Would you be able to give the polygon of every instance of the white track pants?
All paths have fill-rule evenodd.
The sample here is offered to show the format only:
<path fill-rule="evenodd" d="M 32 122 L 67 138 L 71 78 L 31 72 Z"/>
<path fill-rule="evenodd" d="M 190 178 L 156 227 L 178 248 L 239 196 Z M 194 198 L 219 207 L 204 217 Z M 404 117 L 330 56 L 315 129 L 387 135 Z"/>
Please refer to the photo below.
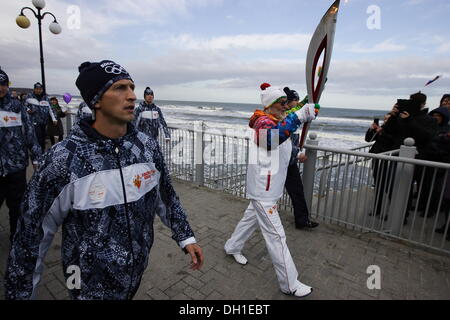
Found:
<path fill-rule="evenodd" d="M 292 293 L 301 285 L 297 279 L 298 273 L 289 250 L 287 246 L 285 233 L 277 209 L 276 202 L 262 202 L 252 199 L 242 218 L 236 227 L 231 237 L 225 244 L 225 250 L 227 254 L 241 254 L 243 248 L 246 242 L 259 225 L 266 243 L 266 246 L 272 261 L 278 280 L 280 288 L 284 293 Z"/>

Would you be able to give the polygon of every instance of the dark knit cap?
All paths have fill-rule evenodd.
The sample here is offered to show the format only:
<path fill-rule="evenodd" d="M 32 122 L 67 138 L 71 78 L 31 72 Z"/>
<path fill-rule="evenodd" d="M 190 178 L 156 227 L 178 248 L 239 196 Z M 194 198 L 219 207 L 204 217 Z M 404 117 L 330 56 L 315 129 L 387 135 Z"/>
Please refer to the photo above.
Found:
<path fill-rule="evenodd" d="M 144 92 L 144 97 L 148 95 L 154 96 L 154 94 L 153 90 L 149 87 L 147 87 Z"/>
<path fill-rule="evenodd" d="M 419 92 L 416 93 L 411 95 L 410 98 L 412 100 L 420 104 L 426 103 L 427 97 L 427 96 L 419 91 Z"/>
<path fill-rule="evenodd" d="M 300 100 L 299 95 L 295 90 L 291 90 L 287 87 L 286 86 L 283 90 L 286 94 L 287 95 L 287 99 L 289 102 L 294 100 L 298 101 Z"/>
<path fill-rule="evenodd" d="M 39 82 L 38 82 L 34 84 L 34 89 L 41 88 L 43 88 L 43 85 Z"/>
<path fill-rule="evenodd" d="M 442 104 L 444 99 L 449 98 L 450 98 L 450 94 L 444 94 L 440 101 L 440 107 Z"/>
<path fill-rule="evenodd" d="M 100 62 L 84 62 L 79 67 L 79 71 L 80 73 L 76 81 L 76 85 L 80 92 L 83 99 L 90 108 L 93 108 L 96 103 L 100 100 L 102 96 L 110 87 L 115 82 L 126 79 L 133 81 L 128 72 L 120 65 L 110 60 L 104 60 Z"/>
<path fill-rule="evenodd" d="M 7 74 L 1 69 L 0 70 L 0 85 L 7 86 L 9 87 L 9 78 Z"/>

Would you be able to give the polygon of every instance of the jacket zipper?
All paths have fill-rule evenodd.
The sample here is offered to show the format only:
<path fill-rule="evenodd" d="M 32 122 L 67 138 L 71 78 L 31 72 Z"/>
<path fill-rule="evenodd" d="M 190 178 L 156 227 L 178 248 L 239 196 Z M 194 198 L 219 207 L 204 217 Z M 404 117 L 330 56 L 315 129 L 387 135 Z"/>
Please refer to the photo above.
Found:
<path fill-rule="evenodd" d="M 130 283 L 127 298 L 129 301 L 131 298 L 131 292 L 133 284 L 133 278 L 135 266 L 134 263 L 135 259 L 133 249 L 132 240 L 132 236 L 129 218 L 128 213 L 128 206 L 126 194 L 126 190 L 124 180 L 122 168 L 120 163 L 119 150 L 118 146 L 116 146 L 115 151 L 117 162 L 119 168 L 121 179 L 124 198 L 124 203 L 125 213 L 127 225 L 129 240 L 129 244 L 131 252 L 132 262 L 132 269 Z"/>

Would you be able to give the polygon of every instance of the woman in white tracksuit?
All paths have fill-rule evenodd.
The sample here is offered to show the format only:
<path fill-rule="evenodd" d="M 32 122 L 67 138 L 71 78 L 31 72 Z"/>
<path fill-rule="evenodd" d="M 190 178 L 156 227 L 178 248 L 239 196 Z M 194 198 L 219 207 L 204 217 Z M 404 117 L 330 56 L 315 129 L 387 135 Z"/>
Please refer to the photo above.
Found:
<path fill-rule="evenodd" d="M 283 293 L 301 297 L 311 294 L 312 288 L 297 281 L 298 273 L 286 243 L 286 236 L 277 209 L 277 201 L 281 198 L 284 186 L 292 148 L 290 136 L 303 123 L 314 120 L 317 110 L 313 105 L 306 105 L 301 109 L 284 117 L 283 107 L 287 101 L 286 95 L 282 89 L 273 87 L 263 83 L 261 97 L 264 111 L 256 110 L 250 121 L 249 126 L 255 130 L 250 149 L 250 157 L 247 175 L 247 196 L 251 201 L 242 218 L 236 227 L 231 237 L 226 243 L 224 248 L 227 254 L 232 255 L 239 264 L 246 264 L 247 260 L 242 254 L 242 250 L 246 242 L 259 225 L 262 233 L 277 276 L 280 288 Z"/>

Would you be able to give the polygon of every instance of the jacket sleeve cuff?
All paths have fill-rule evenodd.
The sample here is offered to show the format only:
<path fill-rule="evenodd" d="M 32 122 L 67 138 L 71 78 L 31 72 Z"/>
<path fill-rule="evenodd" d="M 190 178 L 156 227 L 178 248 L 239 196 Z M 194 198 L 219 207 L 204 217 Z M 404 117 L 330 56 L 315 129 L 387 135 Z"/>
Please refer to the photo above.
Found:
<path fill-rule="evenodd" d="M 196 237 L 191 237 L 187 239 L 180 242 L 179 241 L 179 245 L 183 250 L 187 245 L 197 243 L 196 239 L 194 238 Z"/>

